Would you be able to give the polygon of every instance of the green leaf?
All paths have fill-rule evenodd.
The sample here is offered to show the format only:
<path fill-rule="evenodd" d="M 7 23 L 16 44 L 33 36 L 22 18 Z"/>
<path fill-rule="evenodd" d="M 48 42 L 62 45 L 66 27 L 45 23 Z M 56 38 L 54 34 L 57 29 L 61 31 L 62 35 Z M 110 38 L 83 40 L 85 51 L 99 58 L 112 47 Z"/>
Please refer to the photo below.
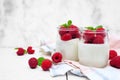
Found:
<path fill-rule="evenodd" d="M 27 54 L 27 50 L 24 50 L 24 54 Z"/>
<path fill-rule="evenodd" d="M 102 28 L 103 26 L 102 25 L 98 25 L 98 27 L 97 25 L 95 29 Z"/>
<path fill-rule="evenodd" d="M 65 23 L 61 25 L 65 27 L 67 28 L 69 26 Z"/>
<path fill-rule="evenodd" d="M 39 57 L 38 60 L 38 65 L 41 66 L 42 62 L 45 58 L 43 57 Z"/>
<path fill-rule="evenodd" d="M 87 28 L 89 30 L 94 30 L 96 29 L 92 26 L 87 26 L 89 27 L 84 27 Z"/>
<path fill-rule="evenodd" d="M 68 25 L 69 27 L 72 23 L 72 21 L 70 20 L 68 20 Z"/>
<path fill-rule="evenodd" d="M 18 48 L 13 48 L 16 50 L 18 50 Z"/>

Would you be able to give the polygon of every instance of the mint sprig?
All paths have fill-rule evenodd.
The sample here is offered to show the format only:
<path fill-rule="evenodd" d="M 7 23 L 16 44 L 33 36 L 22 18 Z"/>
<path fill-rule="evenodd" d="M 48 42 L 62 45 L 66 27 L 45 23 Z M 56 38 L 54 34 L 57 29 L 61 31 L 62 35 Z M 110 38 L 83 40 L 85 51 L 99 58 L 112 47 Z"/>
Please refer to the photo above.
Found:
<path fill-rule="evenodd" d="M 96 29 L 92 26 L 88 26 L 84 28 L 86 28 L 86 29 L 90 30 L 94 30 Z"/>
<path fill-rule="evenodd" d="M 72 22 L 71 20 L 68 20 L 68 22 L 61 25 L 62 26 L 66 27 L 64 28 L 69 28 L 71 26 Z"/>
<path fill-rule="evenodd" d="M 103 28 L 103 26 L 101 25 L 99 25 L 95 27 L 96 29 L 101 28 Z"/>
<path fill-rule="evenodd" d="M 41 66 L 43 60 L 45 60 L 45 58 L 43 57 L 39 57 L 38 60 L 38 65 Z"/>

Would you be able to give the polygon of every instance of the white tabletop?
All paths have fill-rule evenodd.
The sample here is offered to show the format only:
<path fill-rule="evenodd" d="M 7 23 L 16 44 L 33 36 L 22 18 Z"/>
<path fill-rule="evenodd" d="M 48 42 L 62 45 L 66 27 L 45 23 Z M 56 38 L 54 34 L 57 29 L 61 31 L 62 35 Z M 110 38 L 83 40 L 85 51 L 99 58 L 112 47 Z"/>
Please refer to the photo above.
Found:
<path fill-rule="evenodd" d="M 60 76 L 54 77 L 50 76 L 50 72 L 48 71 L 43 71 L 38 65 L 36 69 L 30 69 L 28 64 L 28 60 L 32 57 L 36 57 L 37 58 L 43 55 L 39 52 L 39 48 L 35 48 L 35 54 L 32 55 L 26 54 L 22 56 L 17 56 L 16 54 L 16 50 L 13 49 L 15 48 L 0 48 L 0 80 L 66 80 L 66 76 Z M 86 79 L 76 76 L 72 75 L 68 75 L 68 80 L 86 80 Z"/>

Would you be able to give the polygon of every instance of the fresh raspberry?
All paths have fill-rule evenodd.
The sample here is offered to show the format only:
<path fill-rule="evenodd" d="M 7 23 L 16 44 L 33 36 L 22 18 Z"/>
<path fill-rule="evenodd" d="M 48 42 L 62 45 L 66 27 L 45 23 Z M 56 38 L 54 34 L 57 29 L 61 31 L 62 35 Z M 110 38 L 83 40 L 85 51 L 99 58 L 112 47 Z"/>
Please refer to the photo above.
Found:
<path fill-rule="evenodd" d="M 34 54 L 35 50 L 32 49 L 32 46 L 29 46 L 27 49 L 28 54 Z"/>
<path fill-rule="evenodd" d="M 112 58 L 110 62 L 110 64 L 112 67 L 119 68 L 120 70 L 120 56 L 115 56 L 117 57 Z"/>
<path fill-rule="evenodd" d="M 105 30 L 102 26 L 101 28 L 97 28 L 96 31 L 96 35 L 100 35 L 104 37 L 106 36 L 105 31 Z"/>
<path fill-rule="evenodd" d="M 71 34 L 69 33 L 64 34 L 62 37 L 61 35 L 61 40 L 66 41 L 73 39 L 72 38 Z"/>
<path fill-rule="evenodd" d="M 104 38 L 100 35 L 96 35 L 96 36 L 93 41 L 94 44 L 103 44 L 104 42 Z"/>
<path fill-rule="evenodd" d="M 94 38 L 95 34 L 92 30 L 85 30 L 83 34 L 83 36 L 84 40 L 88 42 L 92 42 Z"/>
<path fill-rule="evenodd" d="M 72 39 L 79 38 L 80 38 L 79 28 L 77 26 L 73 25 L 72 25 L 69 27 L 70 29 L 69 33 L 72 35 Z"/>
<path fill-rule="evenodd" d="M 63 26 L 62 25 L 59 29 L 59 32 L 60 36 L 61 36 L 68 32 L 67 30 L 68 29 Z"/>
<path fill-rule="evenodd" d="M 91 40 L 92 41 L 88 40 L 90 41 L 85 40 L 84 43 L 87 44 L 92 44 L 94 42 Z"/>
<path fill-rule="evenodd" d="M 53 62 L 57 63 L 62 61 L 62 54 L 59 52 L 55 52 L 52 56 L 52 58 Z"/>
<path fill-rule="evenodd" d="M 16 52 L 18 56 L 20 56 L 24 55 L 25 51 L 25 49 L 21 48 L 16 48 L 19 50 Z"/>
<path fill-rule="evenodd" d="M 33 57 L 29 59 L 28 63 L 31 69 L 32 68 L 33 69 L 37 67 L 38 63 L 38 60 L 34 57 Z"/>
<path fill-rule="evenodd" d="M 46 59 L 42 61 L 41 68 L 45 71 L 49 70 L 49 69 L 52 65 L 52 61 L 48 59 Z"/>
<path fill-rule="evenodd" d="M 117 52 L 114 50 L 110 50 L 109 53 L 109 58 L 110 60 L 116 56 L 117 56 Z"/>

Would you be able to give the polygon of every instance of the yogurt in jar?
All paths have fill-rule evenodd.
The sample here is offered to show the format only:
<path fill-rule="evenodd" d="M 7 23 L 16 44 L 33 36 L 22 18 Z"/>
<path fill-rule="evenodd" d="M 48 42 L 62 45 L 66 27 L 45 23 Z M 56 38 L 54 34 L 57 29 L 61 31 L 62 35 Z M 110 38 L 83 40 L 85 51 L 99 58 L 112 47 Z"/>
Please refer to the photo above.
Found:
<path fill-rule="evenodd" d="M 87 66 L 96 67 L 101 67 L 101 68 L 106 66 L 108 62 L 109 56 L 109 48 L 108 35 L 107 30 L 106 32 L 105 28 L 102 27 L 104 26 L 99 25 L 101 26 L 98 26 L 94 28 L 95 27 L 90 27 L 83 31 L 82 34 L 82 39 L 79 41 L 78 46 L 78 51 L 79 63 Z"/>
<path fill-rule="evenodd" d="M 63 56 L 63 59 L 73 60 L 78 61 L 78 44 L 79 40 L 77 37 L 76 39 L 72 39 L 68 41 L 63 41 L 59 39 L 56 41 L 56 51 L 61 52 Z"/>
<path fill-rule="evenodd" d="M 87 66 L 96 67 L 105 67 L 107 65 L 109 57 L 109 44 L 108 43 L 102 44 L 86 44 L 79 42 L 78 47 L 78 51 L 79 63 Z"/>

